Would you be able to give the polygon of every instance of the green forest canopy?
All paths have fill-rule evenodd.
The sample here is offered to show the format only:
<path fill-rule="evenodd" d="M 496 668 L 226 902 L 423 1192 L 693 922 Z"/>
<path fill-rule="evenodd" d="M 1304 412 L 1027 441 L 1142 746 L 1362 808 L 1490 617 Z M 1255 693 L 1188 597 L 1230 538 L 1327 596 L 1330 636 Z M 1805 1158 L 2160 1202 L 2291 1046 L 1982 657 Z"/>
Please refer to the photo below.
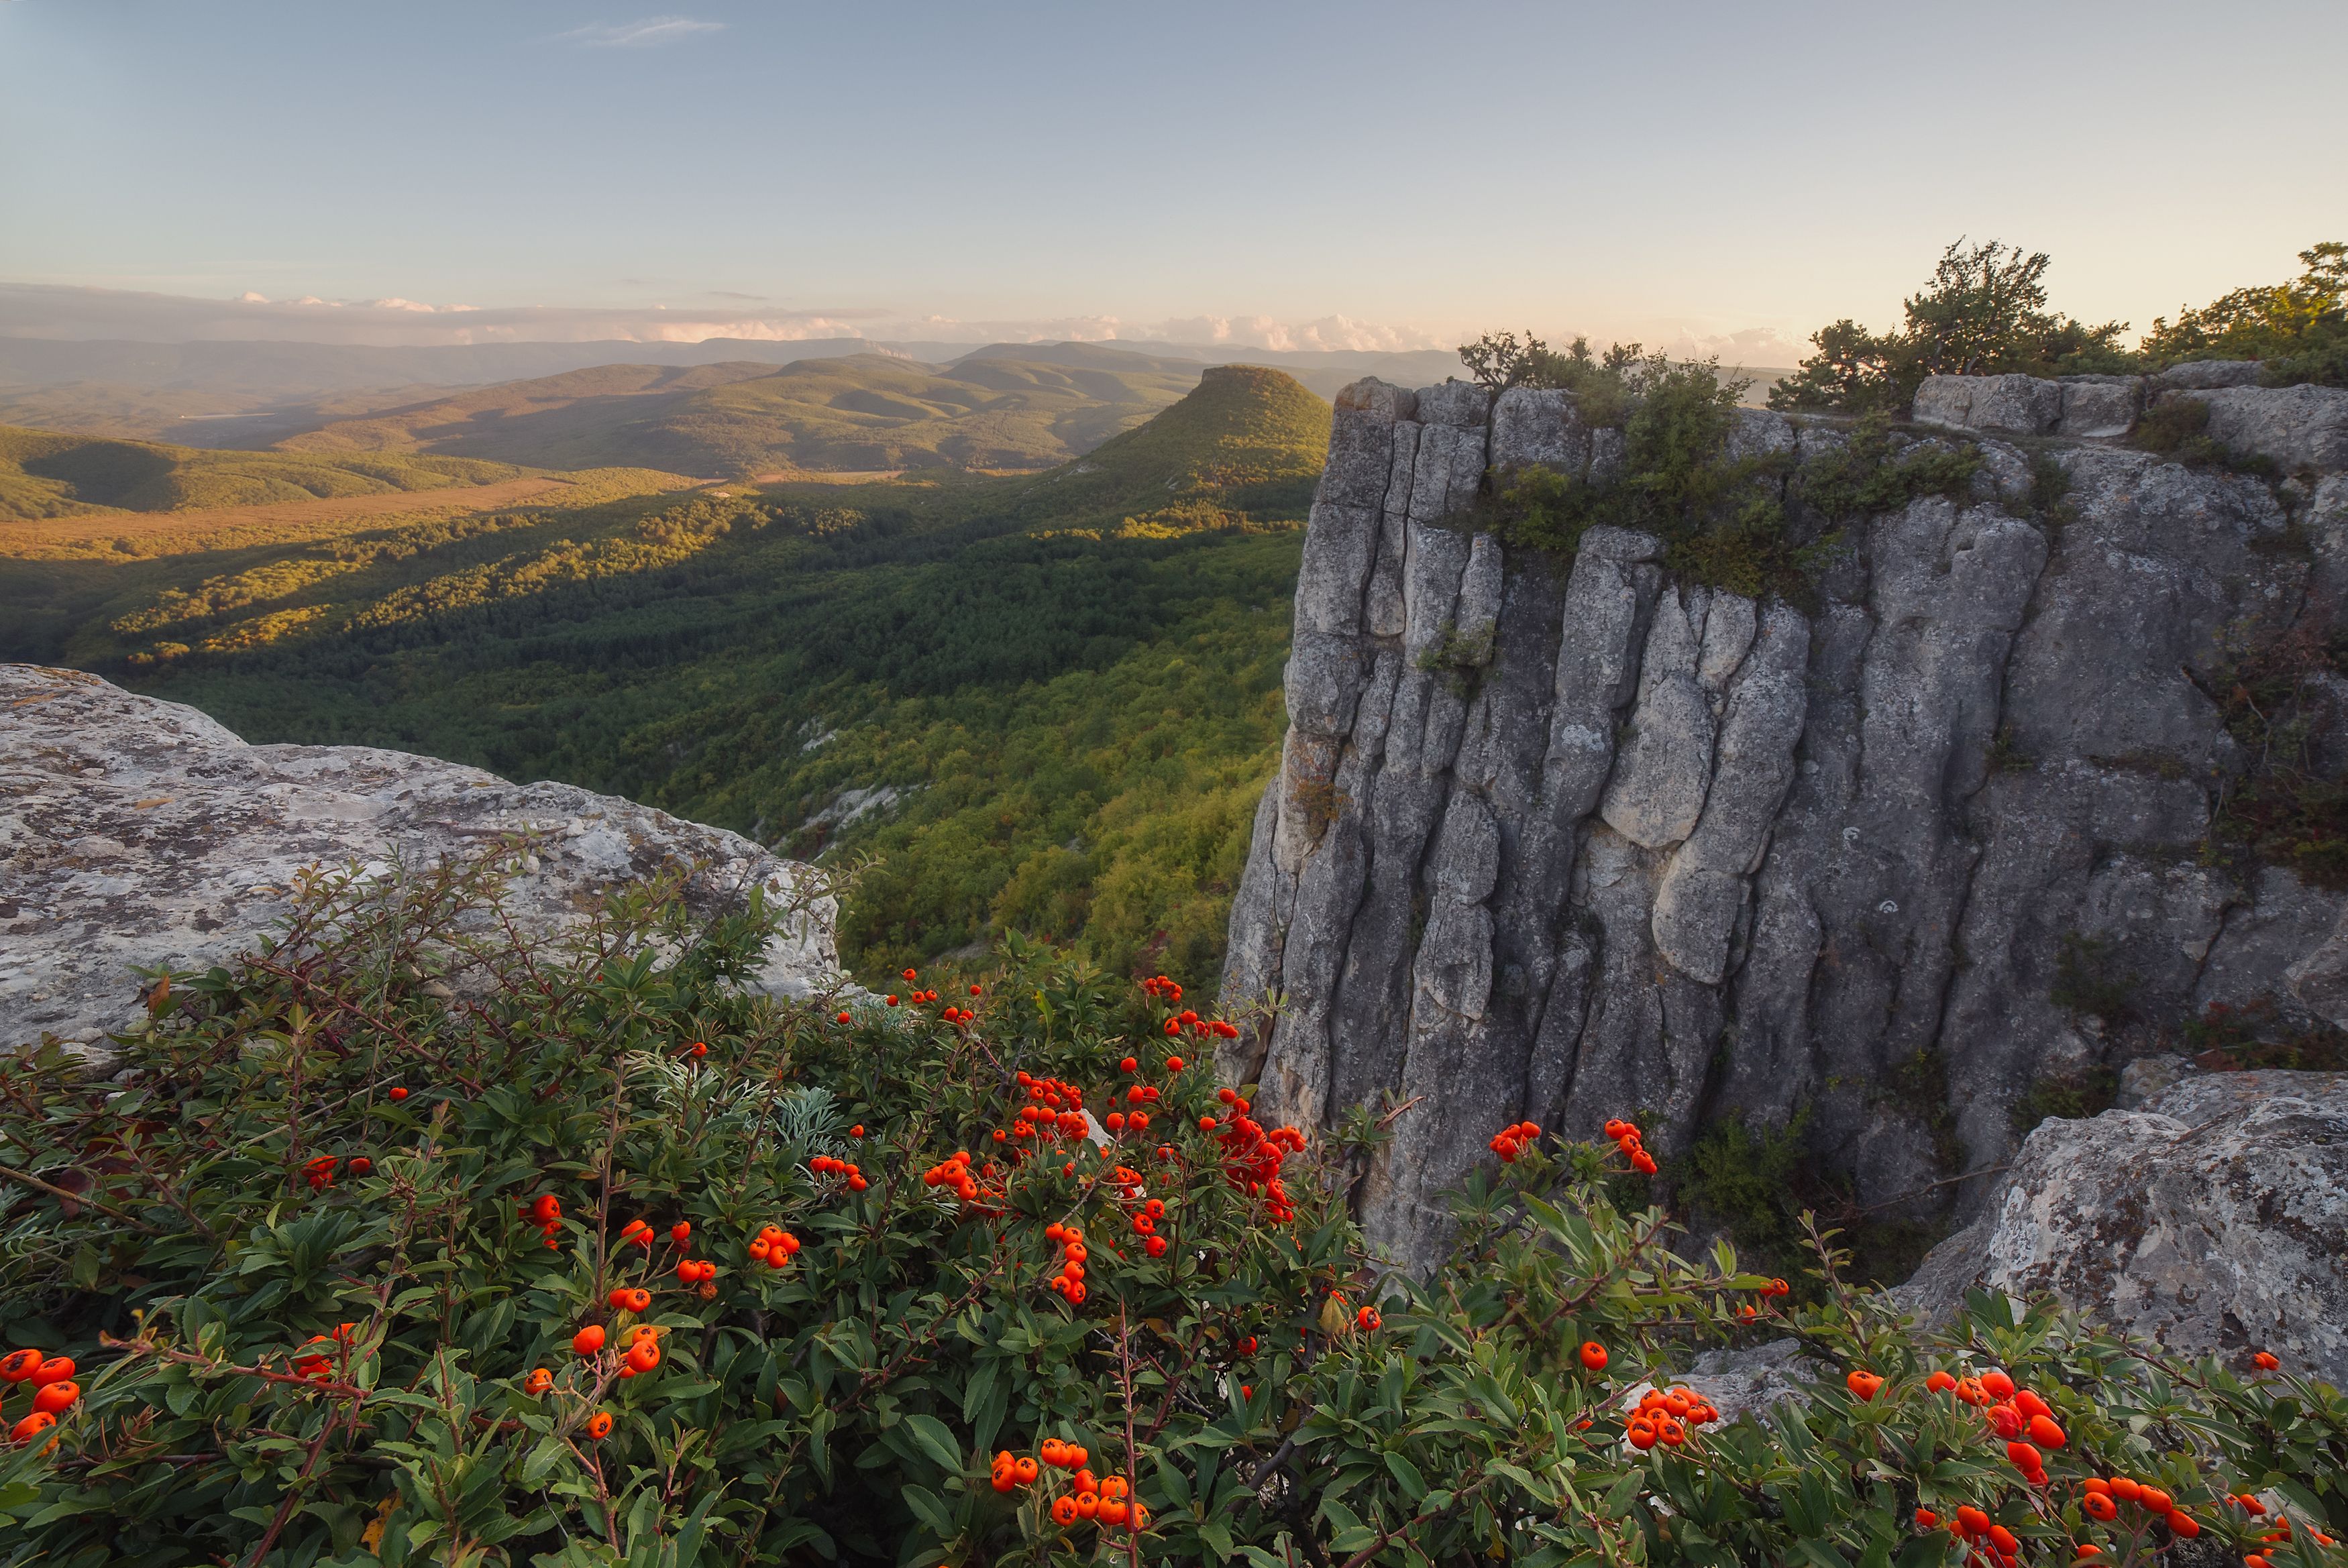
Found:
<path fill-rule="evenodd" d="M 25 607 L 0 633 L 0 655 L 85 666 L 212 713 L 252 740 L 387 744 L 479 764 L 516 778 L 556 777 L 748 832 L 789 852 L 874 862 L 847 908 L 842 937 L 853 961 L 883 971 L 1015 928 L 1081 945 L 1118 968 L 1145 964 L 1211 984 L 1255 798 L 1275 765 L 1298 531 L 1328 439 L 1329 407 L 1278 371 L 1218 368 L 1165 414 L 1048 474 L 1016 478 L 708 488 L 407 519 L 354 533 L 149 560 L 0 560 L 0 603 Z M 850 791 L 891 790 L 887 807 L 843 822 Z"/>

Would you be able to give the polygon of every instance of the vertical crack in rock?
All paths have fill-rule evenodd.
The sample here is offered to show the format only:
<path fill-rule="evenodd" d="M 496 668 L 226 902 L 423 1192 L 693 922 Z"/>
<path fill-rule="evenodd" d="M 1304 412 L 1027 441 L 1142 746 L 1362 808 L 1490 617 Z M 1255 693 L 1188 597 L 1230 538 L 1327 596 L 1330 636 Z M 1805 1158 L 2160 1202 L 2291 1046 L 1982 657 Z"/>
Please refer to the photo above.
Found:
<path fill-rule="evenodd" d="M 1718 985 L 1725 979 L 1732 930 L 1746 898 L 1747 878 L 1758 869 L 1778 807 L 1794 778 L 1794 754 L 1807 714 L 1807 621 L 1787 607 L 1773 604 L 1766 613 L 1752 659 L 1727 694 L 1716 767 L 1699 822 L 1673 853 L 1663 875 L 1651 923 L 1656 948 L 1678 971 L 1704 985 Z M 1724 595 L 1729 604 L 1746 607 L 1739 614 L 1745 625 L 1752 625 L 1751 602 Z M 1714 619 L 1733 619 L 1715 606 Z"/>
<path fill-rule="evenodd" d="M 1716 728 L 1711 704 L 1696 676 L 1709 595 L 1697 589 L 1685 591 L 1667 589 L 1657 600 L 1640 663 L 1637 702 L 1599 811 L 1607 825 L 1631 842 L 1649 850 L 1665 849 L 1685 839 L 1701 815 L 1711 775 Z"/>

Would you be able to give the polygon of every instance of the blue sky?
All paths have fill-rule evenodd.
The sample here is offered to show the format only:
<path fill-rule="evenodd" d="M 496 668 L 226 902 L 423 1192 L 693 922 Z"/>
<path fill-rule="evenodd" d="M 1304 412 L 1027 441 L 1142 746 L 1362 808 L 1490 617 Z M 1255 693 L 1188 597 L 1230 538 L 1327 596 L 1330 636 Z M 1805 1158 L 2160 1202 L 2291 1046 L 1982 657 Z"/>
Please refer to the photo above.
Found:
<path fill-rule="evenodd" d="M 2052 251 L 2057 304 L 2135 323 L 2239 283 L 2283 278 L 2303 245 L 2348 234 L 2348 142 L 2339 120 L 2348 4 L 1612 5 L 1282 5 L 698 4 L 673 11 L 512 0 L 360 5 L 223 0 L 0 0 L 0 279 L 192 295 L 407 302 L 636 313 L 664 306 L 654 336 L 756 321 L 775 332 L 910 336 L 1210 335 L 1414 345 L 1497 324 L 1713 345 L 1794 341 L 1841 313 L 1885 325 L 1950 238 L 1998 236 Z M 418 333 L 464 325 L 415 312 Z"/>

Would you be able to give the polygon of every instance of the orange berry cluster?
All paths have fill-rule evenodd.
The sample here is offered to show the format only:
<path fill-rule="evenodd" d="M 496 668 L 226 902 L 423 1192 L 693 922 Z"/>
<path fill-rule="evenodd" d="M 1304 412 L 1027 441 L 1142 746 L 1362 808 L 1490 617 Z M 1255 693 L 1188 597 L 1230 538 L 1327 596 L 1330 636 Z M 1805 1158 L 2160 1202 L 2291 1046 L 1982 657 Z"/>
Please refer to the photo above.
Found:
<path fill-rule="evenodd" d="M 827 1155 L 816 1155 L 808 1162 L 810 1172 L 818 1175 L 835 1175 L 844 1177 L 848 1190 L 860 1193 L 868 1190 L 869 1184 L 857 1164 Z M 852 1135 L 861 1137 L 860 1125 Z"/>
<path fill-rule="evenodd" d="M 539 1368 L 530 1371 L 524 1382 L 525 1392 L 532 1396 L 543 1395 L 552 1387 L 553 1376 L 548 1368 Z"/>
<path fill-rule="evenodd" d="M 0 1381 L 13 1387 L 29 1385 L 33 1390 L 31 1411 L 14 1423 L 9 1434 L 11 1442 L 20 1446 L 29 1444 L 57 1424 L 57 1417 L 79 1401 L 81 1391 L 74 1379 L 76 1364 L 69 1357 L 48 1357 L 36 1348 L 19 1348 L 0 1358 Z"/>
<path fill-rule="evenodd" d="M 649 1250 L 655 1241 L 655 1234 L 648 1224 L 640 1217 L 630 1221 L 623 1229 L 620 1239 L 623 1245 L 632 1245 L 643 1249 Z"/>
<path fill-rule="evenodd" d="M 922 1173 L 924 1186 L 952 1189 L 964 1204 L 976 1204 L 983 1196 L 1000 1196 L 999 1191 L 990 1194 L 971 1173 L 971 1156 L 965 1152 L 958 1151 L 944 1161 L 931 1167 Z M 991 1163 L 983 1168 L 983 1174 L 993 1175 L 994 1169 Z"/>
<path fill-rule="evenodd" d="M 1178 1036 L 1186 1030 L 1200 1036 L 1236 1040 L 1240 1032 L 1237 1028 L 1220 1020 L 1202 1019 L 1194 1009 L 1185 1009 L 1165 1020 L 1163 1030 L 1168 1037 Z M 1139 982 L 1141 990 L 1162 1003 L 1179 1002 L 1184 993 L 1181 985 L 1161 973 Z M 1169 1071 L 1180 1071 L 1184 1064 L 1178 1059 L 1170 1059 L 1168 1064 Z"/>
<path fill-rule="evenodd" d="M 1179 1014 L 1169 1018 L 1163 1027 L 1167 1037 L 1178 1037 L 1186 1030 L 1197 1035 L 1214 1038 L 1237 1038 L 1239 1031 L 1234 1026 L 1221 1020 L 1202 1019 L 1194 1011 L 1186 1009 Z"/>
<path fill-rule="evenodd" d="M 762 1227 L 748 1245 L 747 1255 L 752 1263 L 765 1263 L 770 1269 L 778 1270 L 788 1267 L 791 1259 L 800 1249 L 801 1244 L 796 1235 L 770 1224 Z"/>
<path fill-rule="evenodd" d="M 607 1300 L 613 1309 L 641 1314 L 649 1309 L 652 1303 L 652 1293 L 645 1288 L 622 1286 L 610 1291 Z"/>
<path fill-rule="evenodd" d="M 2122 1504 L 2136 1506 L 2165 1522 L 2172 1533 L 2181 1539 L 2192 1539 L 2199 1534 L 2199 1523 L 2176 1507 L 2172 1497 L 2163 1490 L 2125 1477 L 2090 1478 L 2082 1483 L 2082 1511 L 2102 1522 L 2110 1522 L 2118 1516 Z"/>
<path fill-rule="evenodd" d="M 1162 1257 L 1167 1252 L 1169 1245 L 1163 1235 L 1157 1234 L 1158 1222 L 1165 1216 L 1167 1207 L 1161 1199 L 1150 1197 L 1142 1202 L 1130 1219 L 1131 1229 L 1142 1238 L 1142 1246 L 1151 1258 Z M 1138 1191 L 1138 1174 L 1119 1167 L 1116 1174 L 1121 1180 L 1129 1179 L 1133 1184 L 1128 1191 Z"/>
<path fill-rule="evenodd" d="M 317 1335 L 305 1341 L 294 1362 L 295 1376 L 317 1382 L 332 1382 L 334 1358 L 336 1349 L 351 1343 L 355 1328 L 355 1323 L 345 1322 L 339 1325 L 328 1335 Z M 310 1347 L 321 1347 L 314 1352 Z"/>
<path fill-rule="evenodd" d="M 2262 1549 L 2291 1542 L 2294 1526 L 2288 1516 L 2278 1513 L 2270 1522 L 2271 1528 L 2260 1537 L 2261 1551 L 2244 1556 L 2245 1568 L 2274 1568 L 2271 1554 Z M 2255 1518 L 2266 1516 L 2268 1510 L 2260 1499 L 2248 1493 L 2229 1496 L 2228 1502 Z M 2319 1546 L 2329 1547 L 2338 1544 L 2333 1538 L 2310 1525 L 2306 1532 Z M 2116 1491 L 2119 1483 L 2116 1480 L 2110 1484 Z"/>
<path fill-rule="evenodd" d="M 346 1161 L 333 1155 L 321 1155 L 305 1162 L 303 1169 L 305 1182 L 314 1192 L 322 1191 L 333 1185 L 339 1172 L 356 1177 L 365 1177 L 372 1173 L 372 1160 L 365 1156 L 352 1157 Z"/>
<path fill-rule="evenodd" d="M 1691 1429 L 1719 1420 L 1719 1411 L 1699 1394 L 1684 1387 L 1665 1390 L 1653 1388 L 1644 1394 L 1626 1427 L 1627 1440 L 1635 1450 L 1645 1452 L 1659 1443 L 1671 1450 L 1684 1446 L 1695 1434 Z"/>
<path fill-rule="evenodd" d="M 1492 1137 L 1488 1146 L 1505 1163 L 1512 1163 L 1524 1153 L 1525 1149 L 1538 1141 L 1541 1131 L 1537 1124 L 1528 1121 L 1512 1125 Z"/>
<path fill-rule="evenodd" d="M 1971 1548 L 1970 1556 L 1975 1563 L 1994 1563 L 2000 1568 L 2011 1568 L 2018 1560 L 2020 1540 L 2003 1526 L 1993 1522 L 1985 1512 L 1971 1504 L 1962 1506 L 1945 1527 L 1952 1535 Z M 1939 1526 L 1940 1522 L 1931 1511 L 1920 1509 L 1916 1517 L 1920 1527 L 1929 1530 Z"/>
<path fill-rule="evenodd" d="M 1290 1220 L 1295 1214 L 1278 1173 L 1285 1160 L 1306 1146 L 1303 1133 L 1287 1125 L 1267 1131 L 1249 1116 L 1250 1102 L 1227 1087 L 1217 1097 L 1231 1110 L 1220 1124 L 1220 1137 L 1226 1180 L 1235 1188 L 1264 1199 L 1268 1217 L 1276 1222 Z M 1201 1121 L 1202 1130 L 1210 1130 L 1207 1119 Z"/>
<path fill-rule="evenodd" d="M 1628 1158 L 1633 1169 L 1643 1174 L 1652 1175 L 1657 1173 L 1657 1163 L 1643 1146 L 1641 1131 L 1634 1123 L 1618 1119 L 1610 1119 L 1603 1127 L 1604 1135 L 1615 1143 L 1620 1152 Z"/>
<path fill-rule="evenodd" d="M 2007 1374 L 1993 1369 L 1976 1378 L 1960 1378 L 1938 1369 L 1925 1378 L 1928 1390 L 1948 1393 L 1962 1402 L 1982 1409 L 1992 1430 L 2007 1440 L 2007 1458 L 2032 1485 L 2044 1486 L 2047 1481 L 2042 1450 L 2060 1450 L 2068 1439 L 2047 1404 L 2031 1390 L 2018 1388 Z"/>
<path fill-rule="evenodd" d="M 676 1272 L 681 1286 L 711 1285 L 716 1277 L 717 1268 L 714 1261 L 685 1259 L 677 1264 Z"/>
<path fill-rule="evenodd" d="M 659 1347 L 659 1329 L 650 1324 L 638 1324 L 632 1329 L 630 1342 L 617 1372 L 619 1378 L 626 1379 L 656 1369 L 663 1356 Z"/>
<path fill-rule="evenodd" d="M 561 1207 L 558 1197 L 551 1194 L 543 1194 L 520 1208 L 521 1216 L 540 1225 L 543 1245 L 550 1249 L 558 1248 L 561 1225 Z"/>
<path fill-rule="evenodd" d="M 1055 1223 L 1045 1227 L 1045 1236 L 1062 1247 L 1062 1263 L 1059 1270 L 1050 1281 L 1047 1287 L 1061 1295 L 1071 1306 L 1081 1305 L 1086 1296 L 1085 1265 L 1089 1255 L 1080 1227 Z"/>
<path fill-rule="evenodd" d="M 998 1131 L 996 1141 L 1021 1143 L 1053 1137 L 1067 1140 L 1082 1139 L 1087 1133 L 1086 1120 L 1081 1109 L 1085 1097 L 1079 1087 L 1056 1079 L 1038 1078 L 1022 1071 L 1016 1078 L 1027 1102 L 1015 1114 L 1009 1128 Z M 1029 1151 L 1024 1147 L 1012 1150 L 1014 1163 L 1025 1162 Z"/>
<path fill-rule="evenodd" d="M 1047 1443 L 1041 1450 L 1045 1465 L 1074 1470 L 1069 1481 L 1070 1491 L 1054 1499 L 1049 1511 L 1055 1522 L 1066 1530 L 1086 1519 L 1107 1527 L 1147 1528 L 1149 1511 L 1131 1493 L 1128 1481 L 1119 1474 L 1097 1479 L 1087 1467 L 1088 1453 L 1081 1445 Z M 1014 1484 L 1023 1484 L 1033 1476 L 1025 1476 Z M 999 1455 L 996 1461 L 999 1468 L 1004 1456 Z M 998 1483 L 997 1490 L 1009 1490 Z"/>

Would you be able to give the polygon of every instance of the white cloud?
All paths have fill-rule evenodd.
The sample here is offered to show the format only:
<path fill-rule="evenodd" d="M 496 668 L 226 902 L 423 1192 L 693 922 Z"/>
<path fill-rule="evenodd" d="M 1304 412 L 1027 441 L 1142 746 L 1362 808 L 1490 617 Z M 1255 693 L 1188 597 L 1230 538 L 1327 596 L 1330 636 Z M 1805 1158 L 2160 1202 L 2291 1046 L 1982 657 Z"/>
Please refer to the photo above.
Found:
<path fill-rule="evenodd" d="M 1392 352 L 1454 347 L 1422 331 L 1366 323 L 1337 314 L 1301 323 L 1284 323 L 1264 316 L 1237 317 L 1206 316 L 1169 319 L 1137 334 L 1177 343 L 1257 348 L 1284 352 Z"/>
<path fill-rule="evenodd" d="M 592 24 L 558 36 L 561 38 L 595 47 L 626 47 L 645 46 L 673 42 L 694 35 L 722 30 L 726 24 L 674 15 L 659 15 L 623 24 Z"/>
<path fill-rule="evenodd" d="M 1659 345 L 1673 357 L 1694 360 L 1716 357 L 1725 367 L 1790 367 L 1812 351 L 1806 345 L 1791 341 L 1779 328 L 1762 326 L 1719 333 L 1679 325 L 1674 334 Z"/>

